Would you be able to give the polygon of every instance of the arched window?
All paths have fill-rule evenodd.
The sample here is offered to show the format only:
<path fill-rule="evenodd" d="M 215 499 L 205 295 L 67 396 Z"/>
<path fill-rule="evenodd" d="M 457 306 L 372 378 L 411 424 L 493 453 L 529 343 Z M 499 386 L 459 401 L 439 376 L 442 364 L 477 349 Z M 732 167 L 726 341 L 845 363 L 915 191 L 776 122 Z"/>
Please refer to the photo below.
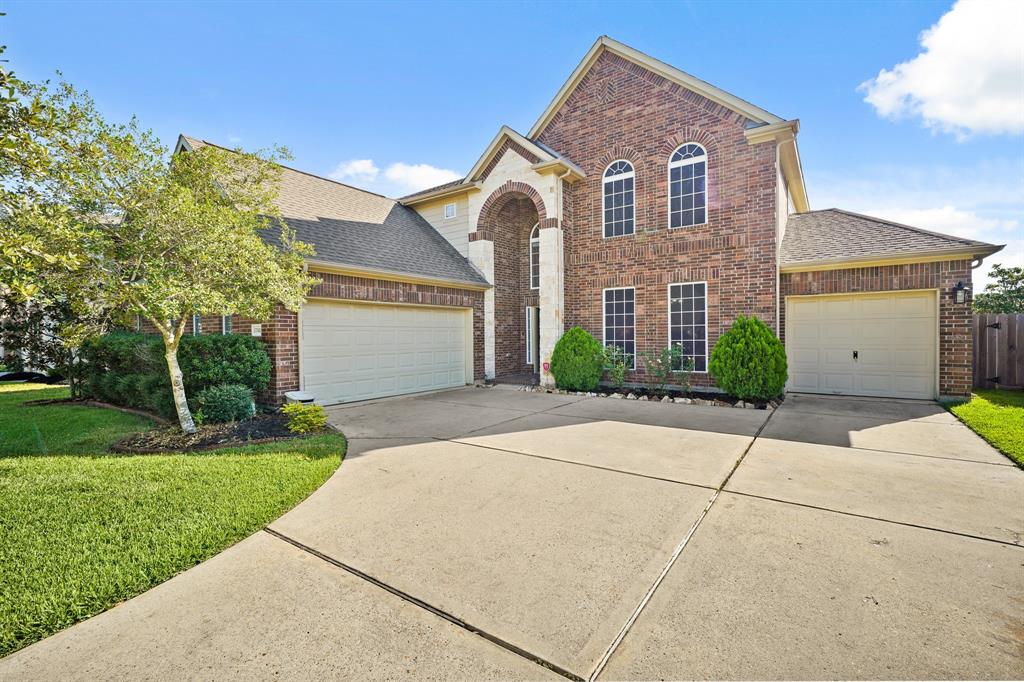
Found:
<path fill-rule="evenodd" d="M 669 228 L 701 225 L 707 223 L 706 190 L 707 168 L 707 154 L 703 147 L 693 142 L 682 145 L 673 152 L 668 165 L 669 175 Z"/>
<path fill-rule="evenodd" d="M 607 168 L 603 177 L 603 232 L 605 238 L 633 234 L 634 232 L 634 180 L 635 176 L 633 167 L 628 161 L 619 160 L 611 163 Z"/>
<path fill-rule="evenodd" d="M 533 228 L 530 234 L 529 245 L 529 262 L 530 284 L 530 289 L 539 289 L 540 273 L 540 251 L 539 228 L 539 222 Z"/>

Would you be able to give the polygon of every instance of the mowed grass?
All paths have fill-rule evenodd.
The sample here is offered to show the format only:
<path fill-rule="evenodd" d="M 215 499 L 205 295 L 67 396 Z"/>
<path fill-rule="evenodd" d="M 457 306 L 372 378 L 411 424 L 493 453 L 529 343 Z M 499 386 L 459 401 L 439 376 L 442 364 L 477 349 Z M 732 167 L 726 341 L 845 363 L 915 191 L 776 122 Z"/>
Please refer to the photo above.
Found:
<path fill-rule="evenodd" d="M 958 418 L 992 445 L 1016 462 L 1020 466 L 1024 467 L 1024 392 L 1016 391 L 978 389 L 974 393 L 970 401 L 949 406 L 949 408 Z"/>
<path fill-rule="evenodd" d="M 321 485 L 339 464 L 346 448 L 343 436 L 333 435 L 212 452 L 130 456 L 109 454 L 108 447 L 127 434 L 153 426 L 146 418 L 106 409 L 72 405 L 24 406 L 24 401 L 67 396 L 66 389 L 23 384 L 0 384 L 0 657 L 143 592 L 211 556 L 265 526 Z"/>

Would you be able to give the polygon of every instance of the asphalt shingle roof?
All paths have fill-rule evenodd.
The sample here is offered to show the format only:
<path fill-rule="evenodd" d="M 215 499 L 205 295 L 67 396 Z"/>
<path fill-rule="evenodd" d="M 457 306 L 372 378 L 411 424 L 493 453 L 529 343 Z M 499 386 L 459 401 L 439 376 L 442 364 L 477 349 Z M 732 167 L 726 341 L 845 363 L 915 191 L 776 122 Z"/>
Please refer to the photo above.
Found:
<path fill-rule="evenodd" d="M 352 267 L 482 285 L 488 284 L 480 273 L 442 236 L 414 210 L 403 206 L 395 200 L 331 180 L 283 166 L 278 202 L 282 215 L 299 240 L 312 245 L 317 253 L 311 260 Z M 199 139 L 182 136 L 192 148 L 214 144 Z M 263 237 L 270 243 L 280 244 L 277 230 L 269 230 Z"/>
<path fill-rule="evenodd" d="M 789 215 L 780 251 L 781 263 L 785 265 L 835 260 L 853 260 L 859 258 L 922 254 L 957 250 L 985 255 L 998 251 L 1001 247 L 983 242 L 933 232 L 881 219 L 837 209 L 827 209 Z"/>

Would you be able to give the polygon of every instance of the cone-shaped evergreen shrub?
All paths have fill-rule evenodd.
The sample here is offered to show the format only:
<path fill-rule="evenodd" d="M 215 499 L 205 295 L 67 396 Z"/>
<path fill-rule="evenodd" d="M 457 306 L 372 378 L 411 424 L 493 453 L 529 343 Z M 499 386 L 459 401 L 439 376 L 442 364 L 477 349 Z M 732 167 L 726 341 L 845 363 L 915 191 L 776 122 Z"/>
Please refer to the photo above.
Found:
<path fill-rule="evenodd" d="M 742 400 L 768 400 L 779 396 L 783 391 L 787 378 L 787 361 L 783 345 L 768 326 L 755 316 L 747 317 L 740 315 L 729 330 L 719 338 L 712 351 L 709 368 L 719 388 L 731 395 Z"/>
<path fill-rule="evenodd" d="M 604 360 L 603 346 L 589 333 L 580 327 L 574 327 L 564 333 L 556 344 L 551 361 L 551 372 L 555 379 L 557 387 L 565 390 L 592 391 L 597 388 L 603 372 Z"/>

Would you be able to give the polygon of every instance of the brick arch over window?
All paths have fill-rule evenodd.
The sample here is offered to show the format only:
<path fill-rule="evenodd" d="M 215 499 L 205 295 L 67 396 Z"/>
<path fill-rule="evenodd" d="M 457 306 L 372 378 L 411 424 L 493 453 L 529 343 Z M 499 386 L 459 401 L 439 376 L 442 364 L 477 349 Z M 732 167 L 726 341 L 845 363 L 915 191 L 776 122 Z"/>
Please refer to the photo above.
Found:
<path fill-rule="evenodd" d="M 636 150 L 631 147 L 622 145 L 614 145 L 599 158 L 596 166 L 591 172 L 600 176 L 610 163 L 616 160 L 624 159 L 629 161 L 633 164 L 634 168 L 641 168 L 643 163 L 643 158 Z"/>
<path fill-rule="evenodd" d="M 665 139 L 660 146 L 657 162 L 659 176 L 667 183 L 669 161 L 676 149 L 687 143 L 695 143 L 703 147 L 707 155 L 706 176 L 706 207 L 708 211 L 707 221 L 711 220 L 711 211 L 721 208 L 721 201 L 719 192 L 720 150 L 718 142 L 714 136 L 705 130 L 688 126 L 684 126 L 675 134 Z M 665 190 L 667 198 L 667 184 Z"/>
<path fill-rule="evenodd" d="M 493 227 L 497 215 L 509 200 L 517 199 L 524 195 L 530 199 L 533 204 L 542 228 L 549 226 L 543 200 L 537 190 L 527 183 L 510 180 L 493 191 L 485 201 L 481 208 L 476 227 L 476 231 L 470 234 L 470 241 L 485 240 L 494 240 Z"/>

